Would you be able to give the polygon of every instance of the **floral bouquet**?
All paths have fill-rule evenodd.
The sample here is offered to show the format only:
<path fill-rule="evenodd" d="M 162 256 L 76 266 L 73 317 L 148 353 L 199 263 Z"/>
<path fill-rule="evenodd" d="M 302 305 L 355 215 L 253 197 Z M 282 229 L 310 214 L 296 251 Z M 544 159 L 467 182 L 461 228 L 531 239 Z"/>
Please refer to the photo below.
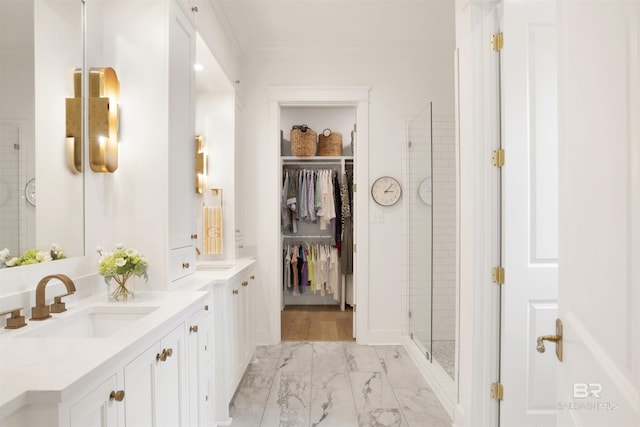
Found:
<path fill-rule="evenodd" d="M 127 287 L 127 280 L 132 276 L 142 277 L 146 280 L 148 280 L 147 270 L 148 264 L 146 257 L 134 249 L 127 249 L 121 244 L 117 244 L 113 252 L 103 252 L 101 248 L 97 248 L 97 252 L 101 255 L 98 271 L 100 275 L 104 276 L 106 285 L 110 285 L 113 279 L 116 283 L 115 289 L 109 291 L 109 297 L 116 301 L 126 300 L 134 295 L 132 286 Z"/>
<path fill-rule="evenodd" d="M 12 267 L 17 266 L 35 264 L 55 260 L 62 259 L 66 257 L 62 249 L 57 244 L 53 244 L 51 249 L 48 251 L 41 251 L 35 248 L 28 249 L 20 257 L 12 257 L 10 253 L 9 249 L 5 248 L 0 251 L 0 266 Z"/>

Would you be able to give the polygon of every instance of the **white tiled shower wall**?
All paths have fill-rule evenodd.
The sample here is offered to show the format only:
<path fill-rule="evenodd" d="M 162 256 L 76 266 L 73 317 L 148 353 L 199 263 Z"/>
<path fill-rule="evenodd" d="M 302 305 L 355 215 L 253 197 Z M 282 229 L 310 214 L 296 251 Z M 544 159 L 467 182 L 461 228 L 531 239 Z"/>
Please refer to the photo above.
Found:
<path fill-rule="evenodd" d="M 414 334 L 431 351 L 430 340 L 455 340 L 456 298 L 456 183 L 454 118 L 434 116 L 431 122 L 428 109 L 403 127 L 405 136 L 403 162 L 404 199 L 407 213 L 403 228 L 407 254 L 403 284 L 404 330 Z M 432 175 L 433 201 L 433 211 L 418 198 L 418 190 L 420 182 Z M 433 127 L 433 150 L 431 148 L 431 123 Z M 431 269 L 431 253 L 433 249 L 433 275 Z M 431 174 L 431 156 L 433 152 L 433 170 Z M 433 290 L 430 282 L 433 276 Z M 433 214 L 433 231 L 431 229 Z M 409 320 L 408 311 L 412 314 Z"/>
<path fill-rule="evenodd" d="M 7 247 L 13 256 L 18 255 L 26 246 L 27 234 L 26 201 L 21 192 L 26 184 L 24 147 L 21 147 L 21 136 L 24 132 L 22 124 L 18 122 L 8 121 L 0 121 L 0 250 Z"/>

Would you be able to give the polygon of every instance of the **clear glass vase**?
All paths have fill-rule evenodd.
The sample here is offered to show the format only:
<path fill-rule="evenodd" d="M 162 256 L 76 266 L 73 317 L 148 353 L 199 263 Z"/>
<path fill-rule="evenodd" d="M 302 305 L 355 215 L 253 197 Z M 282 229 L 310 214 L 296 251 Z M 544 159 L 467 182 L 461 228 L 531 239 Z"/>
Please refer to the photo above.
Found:
<path fill-rule="evenodd" d="M 108 300 L 114 302 L 119 302 L 131 300 L 135 297 L 135 276 L 131 275 L 117 275 L 119 276 L 114 276 L 108 285 Z"/>

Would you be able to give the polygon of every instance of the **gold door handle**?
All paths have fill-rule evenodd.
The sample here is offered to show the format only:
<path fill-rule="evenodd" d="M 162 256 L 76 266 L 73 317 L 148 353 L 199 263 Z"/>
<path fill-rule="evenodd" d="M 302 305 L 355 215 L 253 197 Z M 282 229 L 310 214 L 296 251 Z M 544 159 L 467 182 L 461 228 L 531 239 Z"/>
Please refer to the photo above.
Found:
<path fill-rule="evenodd" d="M 250 278 L 252 280 L 256 279 L 255 278 L 255 275 L 251 275 Z"/>
<path fill-rule="evenodd" d="M 190 265 L 188 262 L 186 262 L 182 264 L 183 269 L 189 269 Z"/>
<path fill-rule="evenodd" d="M 563 335 L 563 327 L 561 319 L 556 319 L 556 335 L 548 335 L 538 336 L 537 341 L 536 350 L 540 353 L 544 353 L 545 351 L 544 341 L 550 341 L 556 343 L 556 356 L 561 363 L 563 360 L 563 347 L 562 343 Z"/>
<path fill-rule="evenodd" d="M 243 288 L 244 287 L 248 286 L 248 281 L 243 281 L 242 284 Z"/>
<path fill-rule="evenodd" d="M 238 295 L 238 291 L 239 292 L 236 288 L 236 290 L 232 290 L 232 292 L 234 295 Z"/>
<path fill-rule="evenodd" d="M 162 353 L 158 353 L 156 356 L 156 361 L 162 361 L 162 362 L 166 361 L 167 357 L 171 357 L 172 355 L 172 349 L 170 348 L 166 349 L 163 349 Z"/>
<path fill-rule="evenodd" d="M 197 234 L 191 234 L 191 236 L 190 236 L 192 240 L 198 239 L 197 238 Z"/>
<path fill-rule="evenodd" d="M 189 331 L 192 333 L 197 333 L 198 331 L 198 326 L 196 325 L 192 325 L 194 326 L 190 326 Z"/>
<path fill-rule="evenodd" d="M 109 396 L 109 400 L 112 401 L 116 400 L 114 401 L 120 402 L 124 400 L 125 394 L 124 390 L 120 390 L 116 391 L 111 391 Z"/>

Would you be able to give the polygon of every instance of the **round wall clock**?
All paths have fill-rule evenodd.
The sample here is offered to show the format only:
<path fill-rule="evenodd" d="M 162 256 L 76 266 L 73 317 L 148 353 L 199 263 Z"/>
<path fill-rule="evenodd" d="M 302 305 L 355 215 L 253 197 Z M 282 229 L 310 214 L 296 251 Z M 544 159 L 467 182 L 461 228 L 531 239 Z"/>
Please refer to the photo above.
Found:
<path fill-rule="evenodd" d="M 382 206 L 391 206 L 398 202 L 402 194 L 402 190 L 399 182 L 394 177 L 384 176 L 376 179 L 371 188 L 371 195 L 375 202 Z"/>
<path fill-rule="evenodd" d="M 419 186 L 418 193 L 420 198 L 425 204 L 430 206 L 432 203 L 432 182 L 431 177 L 425 179 L 421 182 Z"/>
<path fill-rule="evenodd" d="M 36 204 L 36 189 L 35 178 L 31 178 L 27 183 L 24 190 L 26 201 L 33 206 L 37 205 Z"/>

